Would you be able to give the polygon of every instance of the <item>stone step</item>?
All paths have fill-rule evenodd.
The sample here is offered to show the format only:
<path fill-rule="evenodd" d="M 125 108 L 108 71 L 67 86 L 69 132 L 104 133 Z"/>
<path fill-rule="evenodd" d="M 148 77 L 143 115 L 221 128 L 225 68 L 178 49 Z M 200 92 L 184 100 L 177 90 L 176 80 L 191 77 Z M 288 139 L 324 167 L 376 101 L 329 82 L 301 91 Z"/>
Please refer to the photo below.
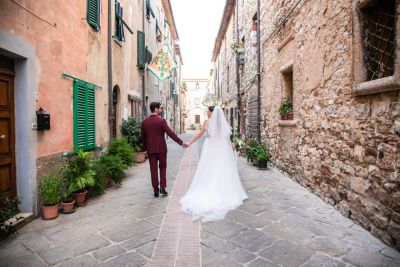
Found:
<path fill-rule="evenodd" d="M 16 231 L 17 230 L 20 229 L 20 228 L 29 223 L 35 218 L 34 214 L 31 212 L 29 213 L 19 213 L 15 215 L 6 221 L 5 224 L 12 225 Z"/>

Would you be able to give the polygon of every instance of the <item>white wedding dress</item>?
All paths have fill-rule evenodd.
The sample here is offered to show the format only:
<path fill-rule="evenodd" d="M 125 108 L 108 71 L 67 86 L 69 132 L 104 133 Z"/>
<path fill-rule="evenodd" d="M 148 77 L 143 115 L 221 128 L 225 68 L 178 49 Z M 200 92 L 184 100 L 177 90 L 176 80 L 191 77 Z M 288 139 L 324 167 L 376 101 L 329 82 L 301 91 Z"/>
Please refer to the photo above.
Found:
<path fill-rule="evenodd" d="M 227 122 L 221 108 L 215 107 L 207 127 L 207 136 L 204 142 L 198 165 L 190 187 L 185 195 L 180 201 L 182 211 L 192 215 L 194 220 L 198 219 L 204 222 L 219 220 L 224 218 L 229 211 L 242 205 L 244 200 L 248 197 L 241 183 L 239 176 L 234 153 L 230 142 L 231 128 Z"/>

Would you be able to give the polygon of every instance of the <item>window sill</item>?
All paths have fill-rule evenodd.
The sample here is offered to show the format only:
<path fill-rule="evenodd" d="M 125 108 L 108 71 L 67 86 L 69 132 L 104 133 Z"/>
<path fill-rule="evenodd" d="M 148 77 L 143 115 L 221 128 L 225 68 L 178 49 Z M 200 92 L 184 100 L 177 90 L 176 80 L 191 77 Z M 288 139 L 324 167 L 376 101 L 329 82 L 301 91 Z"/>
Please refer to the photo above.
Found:
<path fill-rule="evenodd" d="M 297 120 L 279 120 L 278 123 L 279 126 L 286 126 L 288 127 L 292 126 L 296 126 L 298 122 Z"/>
<path fill-rule="evenodd" d="M 391 77 L 387 77 L 375 80 L 365 82 L 353 85 L 353 91 L 355 95 L 365 95 L 374 94 L 391 91 L 398 90 L 400 89 L 400 81 L 395 78 L 397 77 L 393 76 L 389 76 Z"/>
<path fill-rule="evenodd" d="M 122 42 L 117 39 L 116 36 L 113 36 L 113 40 L 121 47 L 123 47 L 123 46 Z"/>

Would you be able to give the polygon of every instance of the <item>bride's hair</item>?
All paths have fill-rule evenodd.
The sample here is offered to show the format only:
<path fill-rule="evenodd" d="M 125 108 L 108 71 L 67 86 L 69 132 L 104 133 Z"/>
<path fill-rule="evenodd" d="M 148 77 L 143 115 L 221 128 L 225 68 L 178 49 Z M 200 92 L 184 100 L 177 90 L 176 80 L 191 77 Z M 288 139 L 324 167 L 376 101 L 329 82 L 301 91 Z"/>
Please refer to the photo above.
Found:
<path fill-rule="evenodd" d="M 213 111 L 215 107 L 216 106 L 209 106 L 208 109 L 210 112 L 214 112 Z"/>

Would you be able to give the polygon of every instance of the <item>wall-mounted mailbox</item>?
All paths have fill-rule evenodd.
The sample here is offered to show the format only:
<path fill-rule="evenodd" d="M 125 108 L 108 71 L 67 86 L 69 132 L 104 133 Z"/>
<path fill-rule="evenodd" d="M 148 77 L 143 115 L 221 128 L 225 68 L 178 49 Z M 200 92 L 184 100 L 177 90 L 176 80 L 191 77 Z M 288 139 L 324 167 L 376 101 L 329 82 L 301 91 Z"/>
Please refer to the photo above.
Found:
<path fill-rule="evenodd" d="M 45 111 L 40 107 L 40 108 L 37 112 L 36 110 L 37 120 L 37 130 L 39 131 L 43 131 L 50 130 L 50 114 Z"/>

